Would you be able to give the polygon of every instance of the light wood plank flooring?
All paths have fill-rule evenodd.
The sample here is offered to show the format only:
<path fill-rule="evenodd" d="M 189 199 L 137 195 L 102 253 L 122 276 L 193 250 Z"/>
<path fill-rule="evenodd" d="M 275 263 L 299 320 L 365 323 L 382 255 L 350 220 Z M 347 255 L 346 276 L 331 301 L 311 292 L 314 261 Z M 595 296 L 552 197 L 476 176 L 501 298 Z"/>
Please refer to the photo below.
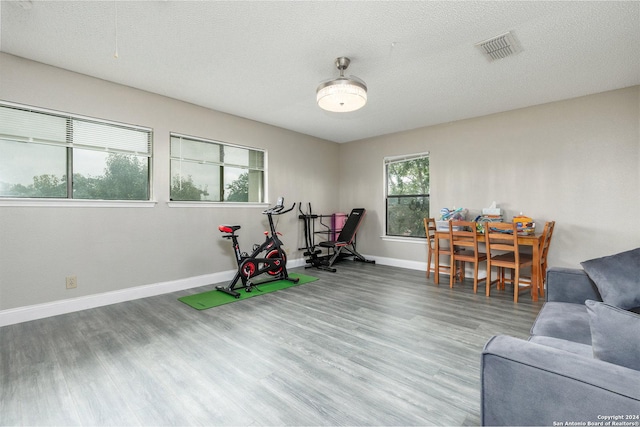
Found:
<path fill-rule="evenodd" d="M 438 288 L 419 271 L 345 261 L 336 265 L 338 273 L 299 268 L 293 270 L 321 278 L 316 282 L 199 312 L 177 301 L 177 297 L 213 288 L 198 288 L 0 328 L 0 425 L 252 425 L 479 425 L 479 355 L 487 339 L 498 333 L 525 338 L 543 302 L 534 302 L 524 292 L 517 306 L 512 301 L 512 292 L 494 291 L 490 298 L 472 292 L 472 282 L 449 289 L 447 277 Z"/>

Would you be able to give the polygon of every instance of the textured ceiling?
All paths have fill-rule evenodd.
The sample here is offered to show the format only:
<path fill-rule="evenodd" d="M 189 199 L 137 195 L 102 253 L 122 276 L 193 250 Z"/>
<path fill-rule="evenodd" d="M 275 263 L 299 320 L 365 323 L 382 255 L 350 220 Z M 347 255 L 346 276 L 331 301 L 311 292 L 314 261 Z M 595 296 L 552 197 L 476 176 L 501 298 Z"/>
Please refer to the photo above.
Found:
<path fill-rule="evenodd" d="M 4 1 L 0 2 L 0 50 L 7 53 L 333 141 L 344 142 L 600 92 L 640 84 L 640 2 L 549 2 L 305 1 Z M 315 90 L 319 82 L 338 75 L 333 62 L 337 56 L 349 56 L 352 61 L 347 73 L 363 79 L 369 87 L 369 101 L 363 109 L 350 113 L 326 113 L 315 104 Z M 473 44 L 511 30 L 523 48 L 517 55 L 490 63 Z"/>

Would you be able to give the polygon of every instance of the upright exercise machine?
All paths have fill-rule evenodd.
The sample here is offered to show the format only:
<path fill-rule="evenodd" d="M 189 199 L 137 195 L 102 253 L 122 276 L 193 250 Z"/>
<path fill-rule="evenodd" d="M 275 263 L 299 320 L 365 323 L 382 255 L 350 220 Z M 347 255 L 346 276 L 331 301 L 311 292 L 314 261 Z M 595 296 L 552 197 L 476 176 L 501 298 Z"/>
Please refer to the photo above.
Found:
<path fill-rule="evenodd" d="M 261 213 L 268 216 L 270 230 L 265 232 L 265 240 L 261 245 L 255 244 L 252 254 L 241 252 L 236 231 L 240 229 L 241 225 L 221 225 L 217 228 L 224 234 L 222 238 L 231 239 L 238 268 L 233 280 L 226 286 L 218 285 L 216 289 L 240 299 L 241 294 L 236 291 L 239 280 L 246 292 L 251 292 L 253 288 L 258 285 L 279 280 L 287 280 L 297 284 L 300 279 L 289 277 L 286 265 L 286 256 L 274 224 L 272 216 L 284 214 L 294 209 L 295 202 L 290 209 L 284 210 L 284 199 L 280 196 L 276 205 L 265 210 Z M 253 278 L 265 274 L 272 277 L 258 282 L 253 282 Z"/>
<path fill-rule="evenodd" d="M 308 208 L 307 212 L 303 212 L 302 207 L 302 203 L 300 203 L 298 208 L 300 213 L 298 218 L 302 220 L 304 225 L 305 247 L 305 251 L 303 254 L 306 258 L 306 264 L 305 268 L 315 268 L 331 272 L 336 272 L 336 269 L 330 266 L 327 257 L 319 256 L 322 252 L 322 250 L 317 248 L 314 242 L 313 229 L 313 221 L 319 218 L 319 216 L 312 213 L 311 203 L 308 203 Z"/>

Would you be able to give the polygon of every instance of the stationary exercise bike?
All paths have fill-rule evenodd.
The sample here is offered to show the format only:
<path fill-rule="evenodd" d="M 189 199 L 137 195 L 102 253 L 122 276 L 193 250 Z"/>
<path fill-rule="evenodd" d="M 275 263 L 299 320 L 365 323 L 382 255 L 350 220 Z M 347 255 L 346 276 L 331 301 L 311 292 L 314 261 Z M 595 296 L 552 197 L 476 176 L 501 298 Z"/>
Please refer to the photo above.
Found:
<path fill-rule="evenodd" d="M 224 233 L 229 233 L 221 236 L 226 239 L 231 239 L 238 267 L 238 270 L 230 283 L 226 286 L 218 285 L 216 289 L 240 299 L 241 294 L 236 291 L 236 286 L 240 280 L 245 292 L 251 292 L 255 286 L 262 284 L 279 280 L 288 280 L 297 284 L 300 279 L 289 277 L 286 267 L 286 255 L 282 247 L 282 243 L 278 237 L 272 217 L 274 215 L 281 215 L 294 209 L 295 203 L 290 209 L 284 210 L 284 199 L 280 196 L 276 205 L 262 212 L 268 217 L 270 230 L 264 232 L 266 239 L 261 245 L 255 244 L 252 253 L 241 252 L 238 241 L 238 236 L 235 232 L 240 229 L 241 225 L 220 225 L 218 230 Z M 253 278 L 266 273 L 272 278 L 253 283 Z"/>

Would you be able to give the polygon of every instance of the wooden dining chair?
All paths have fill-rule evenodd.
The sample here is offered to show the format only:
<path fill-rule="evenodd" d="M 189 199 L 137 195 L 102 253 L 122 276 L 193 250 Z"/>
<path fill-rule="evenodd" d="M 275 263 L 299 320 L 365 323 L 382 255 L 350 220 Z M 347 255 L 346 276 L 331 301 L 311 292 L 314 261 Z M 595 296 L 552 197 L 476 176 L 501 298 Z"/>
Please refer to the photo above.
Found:
<path fill-rule="evenodd" d="M 431 272 L 435 272 L 436 267 L 440 273 L 450 275 L 450 265 L 443 265 L 441 262 L 441 256 L 450 256 L 450 251 L 449 247 L 444 247 L 440 246 L 438 252 L 439 253 L 438 260 L 439 260 L 438 265 L 432 265 L 432 261 L 435 261 L 436 239 L 437 239 L 436 235 L 437 227 L 435 218 L 424 218 L 424 223 L 428 246 L 427 266 L 426 277 L 429 278 Z"/>
<path fill-rule="evenodd" d="M 512 283 L 514 287 L 514 303 L 518 302 L 519 293 L 523 290 L 532 289 L 531 279 L 528 281 L 527 286 L 520 287 L 520 272 L 523 267 L 533 267 L 533 258 L 531 254 L 521 254 L 519 250 L 517 231 L 517 227 L 515 223 L 506 223 L 492 222 L 485 225 L 485 238 L 487 257 L 487 265 L 486 296 L 490 296 L 490 288 L 493 283 L 497 283 L 498 288 L 504 288 L 506 282 Z M 498 277 L 496 281 L 491 281 L 491 267 L 498 267 Z M 505 276 L 505 269 L 509 269 L 513 272 L 508 280 Z"/>
<path fill-rule="evenodd" d="M 465 277 L 465 262 L 472 262 L 474 265 L 474 293 L 477 293 L 478 283 L 486 279 L 486 277 L 482 279 L 478 279 L 479 267 L 479 263 L 487 260 L 487 254 L 479 251 L 479 243 L 476 222 L 462 221 L 455 221 L 451 220 L 449 224 L 450 253 L 451 265 L 458 265 L 460 281 L 463 281 Z M 450 275 L 450 287 L 453 288 L 456 275 Z"/>
<path fill-rule="evenodd" d="M 543 231 L 543 235 L 540 250 L 540 280 L 539 278 L 540 287 L 539 292 L 540 296 L 544 296 L 546 281 L 546 277 L 548 254 L 549 249 L 555 225 L 555 221 L 549 221 L 545 223 Z"/>
<path fill-rule="evenodd" d="M 555 221 L 546 222 L 541 236 L 539 249 L 540 257 L 540 264 L 537 266 L 532 266 L 532 268 L 538 267 L 538 286 L 533 291 L 533 292 L 537 291 L 539 297 L 544 297 L 546 278 L 548 252 L 555 224 Z M 520 276 L 520 284 L 527 283 L 531 283 L 532 278 L 529 276 Z"/>

